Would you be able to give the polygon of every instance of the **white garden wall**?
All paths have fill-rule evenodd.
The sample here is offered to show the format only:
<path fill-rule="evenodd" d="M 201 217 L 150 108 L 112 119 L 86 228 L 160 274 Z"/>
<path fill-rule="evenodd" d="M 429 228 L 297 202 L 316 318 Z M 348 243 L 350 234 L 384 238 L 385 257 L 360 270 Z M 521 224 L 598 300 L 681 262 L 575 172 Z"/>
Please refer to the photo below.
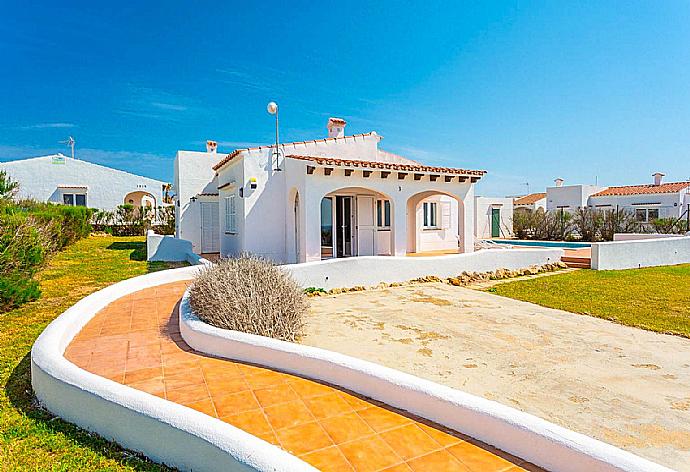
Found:
<path fill-rule="evenodd" d="M 144 454 L 153 460 L 185 471 L 272 471 L 312 472 L 316 469 L 281 449 L 222 421 L 191 409 L 90 373 L 69 362 L 64 356 L 65 349 L 84 326 L 102 309 L 112 302 L 131 293 L 157 285 L 194 278 L 199 266 L 157 272 L 119 282 L 84 298 L 61 315 L 47 327 L 34 344 L 31 354 L 32 387 L 41 405 L 54 414 L 81 427 L 94 432 L 127 448 Z"/>
<path fill-rule="evenodd" d="M 456 276 L 465 271 L 474 271 L 479 272 L 492 271 L 500 268 L 517 269 L 559 261 L 564 252 L 560 249 L 527 248 L 529 249 L 494 249 L 482 250 L 470 253 L 428 257 L 402 257 L 388 256 L 358 257 L 335 259 L 282 266 L 288 270 L 303 287 L 315 287 L 327 289 L 362 285 L 366 286 L 375 285 L 381 282 L 401 282 L 429 275 L 444 277 Z"/>
<path fill-rule="evenodd" d="M 591 265 L 593 270 L 614 270 L 690 263 L 690 236 L 675 237 L 639 240 L 592 243 Z"/>
<path fill-rule="evenodd" d="M 547 469 L 560 472 L 670 472 L 669 469 L 597 440 L 566 429 L 510 407 L 370 362 L 322 349 L 214 327 L 202 322 L 192 313 L 187 291 L 180 305 L 180 326 L 182 337 L 192 348 L 212 355 L 266 366 L 336 385 L 412 413 L 468 435 Z"/>
<path fill-rule="evenodd" d="M 613 240 L 616 241 L 644 240 L 651 239 L 661 239 L 678 237 L 681 235 L 675 234 L 646 233 L 615 233 Z"/>

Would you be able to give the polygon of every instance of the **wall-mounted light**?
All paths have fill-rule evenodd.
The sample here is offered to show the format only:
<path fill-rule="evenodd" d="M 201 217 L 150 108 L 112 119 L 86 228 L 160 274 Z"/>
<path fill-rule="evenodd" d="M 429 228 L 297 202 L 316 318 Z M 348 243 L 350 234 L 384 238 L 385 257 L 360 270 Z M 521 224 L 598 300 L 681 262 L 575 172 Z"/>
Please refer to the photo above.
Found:
<path fill-rule="evenodd" d="M 197 196 L 194 196 L 190 198 L 191 203 L 192 202 L 196 202 L 197 200 Z"/>
<path fill-rule="evenodd" d="M 256 189 L 258 184 L 257 185 L 257 180 L 255 177 L 251 177 L 249 180 L 250 184 L 250 188 L 252 189 Z"/>

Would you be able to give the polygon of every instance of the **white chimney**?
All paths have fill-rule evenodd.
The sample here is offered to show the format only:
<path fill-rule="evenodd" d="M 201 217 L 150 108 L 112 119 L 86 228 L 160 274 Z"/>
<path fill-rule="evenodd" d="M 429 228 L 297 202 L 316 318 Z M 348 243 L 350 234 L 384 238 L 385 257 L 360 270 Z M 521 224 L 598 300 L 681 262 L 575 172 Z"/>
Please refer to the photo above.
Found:
<path fill-rule="evenodd" d="M 207 140 L 206 143 L 206 152 L 209 153 L 216 153 L 217 151 L 217 142 L 212 140 Z"/>
<path fill-rule="evenodd" d="M 666 175 L 660 172 L 657 172 L 651 175 L 654 177 L 654 185 L 657 186 L 661 185 L 663 177 Z"/>
<path fill-rule="evenodd" d="M 331 117 L 328 121 L 327 127 L 328 131 L 328 138 L 339 138 L 344 136 L 344 132 L 346 124 L 347 124 L 345 120 L 338 118 Z"/>
<path fill-rule="evenodd" d="M 557 187 L 562 187 L 564 182 L 564 179 L 560 178 L 557 178 L 554 180 L 556 188 Z"/>

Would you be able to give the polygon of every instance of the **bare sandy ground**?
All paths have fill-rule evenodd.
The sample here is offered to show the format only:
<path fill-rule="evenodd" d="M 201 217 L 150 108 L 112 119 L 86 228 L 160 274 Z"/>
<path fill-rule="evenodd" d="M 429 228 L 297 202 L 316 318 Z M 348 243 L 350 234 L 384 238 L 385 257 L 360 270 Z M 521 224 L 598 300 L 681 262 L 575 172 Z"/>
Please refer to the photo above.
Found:
<path fill-rule="evenodd" d="M 304 344 L 321 347 L 375 362 L 506 404 L 607 442 L 680 471 L 690 471 L 690 340 L 622 326 L 596 318 L 554 310 L 485 293 L 439 283 L 406 286 L 313 298 Z"/>

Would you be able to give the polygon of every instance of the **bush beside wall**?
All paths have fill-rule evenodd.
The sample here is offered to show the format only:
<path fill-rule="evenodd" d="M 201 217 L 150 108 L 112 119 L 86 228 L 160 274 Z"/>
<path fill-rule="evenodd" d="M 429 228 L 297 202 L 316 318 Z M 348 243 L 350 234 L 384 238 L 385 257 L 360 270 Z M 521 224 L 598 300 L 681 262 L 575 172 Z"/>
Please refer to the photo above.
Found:
<path fill-rule="evenodd" d="M 8 200 L 0 200 L 0 312 L 6 311 L 39 297 L 40 291 L 38 284 L 33 278 L 50 254 L 60 250 L 80 239 L 89 235 L 91 229 L 90 222 L 92 211 L 84 207 L 75 207 L 42 203 L 31 201 L 12 202 Z"/>

